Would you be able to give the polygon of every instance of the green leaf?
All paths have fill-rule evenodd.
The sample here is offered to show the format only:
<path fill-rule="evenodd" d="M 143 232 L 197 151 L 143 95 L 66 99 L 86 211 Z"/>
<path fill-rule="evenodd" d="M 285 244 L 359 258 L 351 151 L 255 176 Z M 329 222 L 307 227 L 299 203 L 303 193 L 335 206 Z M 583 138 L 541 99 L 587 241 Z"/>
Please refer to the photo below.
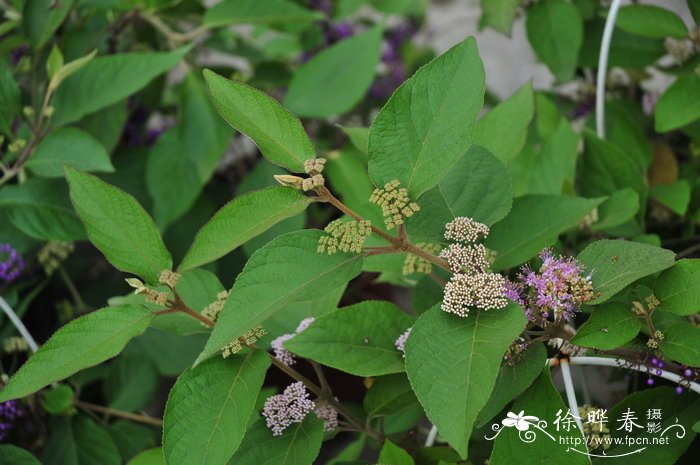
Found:
<path fill-rule="evenodd" d="M 155 436 L 156 431 L 153 427 L 140 424 L 126 420 L 118 420 L 108 426 L 108 431 L 117 447 L 123 460 L 128 461 L 144 450 L 155 447 L 156 443 Z M 161 458 L 161 465 L 163 465 L 162 452 L 159 451 Z M 158 437 L 162 434 L 159 428 L 157 431 Z"/>
<path fill-rule="evenodd" d="M 412 457 L 403 449 L 397 446 L 387 439 L 383 445 L 378 458 L 378 464 L 403 465 L 414 465 L 415 463 Z"/>
<path fill-rule="evenodd" d="M 120 141 L 128 115 L 126 102 L 122 101 L 105 108 L 83 118 L 80 122 L 80 127 L 89 133 L 99 141 L 108 153 L 113 153 L 115 149 Z"/>
<path fill-rule="evenodd" d="M 368 417 L 398 414 L 417 404 L 417 400 L 412 390 L 409 382 L 405 374 L 400 373 L 376 377 L 364 398 L 363 405 Z"/>
<path fill-rule="evenodd" d="M 603 230 L 621 225 L 634 218 L 639 209 L 639 195 L 632 188 L 624 188 L 610 194 L 607 198 L 598 208 L 598 214 L 599 220 L 594 223 L 590 226 L 592 230 L 597 231 Z"/>
<path fill-rule="evenodd" d="M 687 212 L 691 199 L 691 187 L 686 179 L 681 179 L 672 184 L 658 184 L 653 186 L 650 193 L 651 197 L 665 205 L 678 215 L 682 216 Z"/>
<path fill-rule="evenodd" d="M 700 77 L 694 73 L 688 73 L 680 76 L 675 81 L 663 94 L 659 99 L 654 109 L 655 125 L 656 131 L 661 132 L 666 132 L 683 127 L 700 119 Z"/>
<path fill-rule="evenodd" d="M 11 126 L 14 120 L 20 113 L 21 108 L 20 91 L 12 73 L 12 69 L 4 59 L 0 59 L 0 132 L 8 135 L 12 135 Z"/>
<path fill-rule="evenodd" d="M 172 260 L 156 226 L 148 214 L 134 197 L 115 187 L 102 181 L 96 177 L 66 166 L 66 173 L 70 189 L 71 197 L 74 207 L 84 224 L 90 241 L 100 250 L 114 267 L 122 271 L 132 273 L 141 277 L 148 283 L 157 285 L 160 274 L 163 270 L 171 270 Z"/>
<path fill-rule="evenodd" d="M 638 118 L 632 115 L 628 108 L 620 102 L 616 101 L 611 101 L 606 104 L 605 133 L 607 139 L 615 143 L 627 153 L 637 164 L 643 171 L 647 170 L 652 162 L 653 154 L 653 150 L 651 142 Z"/>
<path fill-rule="evenodd" d="M 24 166 L 36 175 L 46 177 L 64 177 L 63 164 L 68 165 L 81 170 L 91 172 L 113 172 L 114 168 L 104 147 L 91 135 L 79 129 L 67 127 L 55 130 L 48 134 L 39 144 L 32 155 Z"/>
<path fill-rule="evenodd" d="M 43 398 L 45 411 L 52 414 L 60 414 L 66 412 L 72 405 L 74 394 L 73 388 L 66 384 L 59 384 L 44 393 Z"/>
<path fill-rule="evenodd" d="M 155 394 L 158 386 L 159 377 L 156 366 L 147 358 L 133 354 L 124 354 L 109 366 L 104 380 L 103 387 L 104 394 L 108 407 L 124 411 L 138 411 L 147 406 Z"/>
<path fill-rule="evenodd" d="M 118 354 L 130 339 L 144 332 L 153 314 L 143 308 L 134 306 L 108 307 L 88 314 L 70 322 L 61 328 L 34 354 L 20 368 L 0 391 L 0 402 L 20 398 L 35 392 L 52 383 L 66 378 L 81 370 L 98 364 Z"/>
<path fill-rule="evenodd" d="M 417 201 L 424 207 L 407 220 L 407 229 L 411 237 L 430 242 L 444 242 L 444 234 L 445 224 L 460 216 L 466 216 L 488 225 L 492 225 L 506 216 L 511 207 L 512 201 L 511 179 L 506 167 L 493 155 L 487 150 L 478 146 L 473 146 L 454 165 L 437 186 L 422 195 Z"/>
<path fill-rule="evenodd" d="M 600 240 L 589 245 L 578 255 L 577 260 L 592 276 L 592 283 L 594 290 L 599 296 L 589 304 L 596 305 L 607 300 L 628 285 L 641 278 L 661 271 L 674 265 L 674 252 L 651 245 L 620 240 Z"/>
<path fill-rule="evenodd" d="M 323 17 L 320 13 L 306 9 L 289 0 L 266 0 L 262 2 L 255 0 L 225 0 L 208 9 L 204 15 L 203 20 L 204 25 L 212 28 L 222 26 L 236 24 L 276 24 L 314 21 Z"/>
<path fill-rule="evenodd" d="M 337 125 L 348 137 L 355 148 L 357 148 L 362 154 L 367 154 L 368 150 L 369 128 L 361 127 L 348 127 L 340 125 Z"/>
<path fill-rule="evenodd" d="M 204 70 L 204 77 L 211 93 L 213 101 L 222 117 L 232 126 L 253 140 L 268 160 L 293 172 L 303 172 L 303 164 L 305 160 L 315 157 L 315 150 L 300 121 L 281 106 L 272 98 L 258 90 L 240 82 L 232 81 L 220 76 L 209 70 Z"/>
<path fill-rule="evenodd" d="M 531 80 L 506 100 L 500 103 L 479 120 L 473 142 L 489 150 L 506 164 L 516 156 L 524 146 L 529 125 L 533 117 L 534 111 L 534 97 Z"/>
<path fill-rule="evenodd" d="M 515 367 L 505 363 L 501 367 L 492 392 L 486 404 L 479 413 L 475 425 L 480 428 L 483 426 L 497 414 L 510 402 L 532 384 L 540 375 L 545 366 L 547 355 L 546 347 L 541 343 L 536 343 L 528 347 L 525 351 L 516 361 Z"/>
<path fill-rule="evenodd" d="M 19 447 L 9 444 L 2 444 L 0 447 L 0 465 L 41 465 L 41 463 L 29 452 Z"/>
<path fill-rule="evenodd" d="M 583 22 L 577 8 L 571 3 L 565 0 L 544 0 L 533 5 L 528 9 L 526 26 L 528 39 L 538 58 L 549 67 L 559 83 L 567 82 L 573 78 L 578 56 L 583 40 Z"/>
<path fill-rule="evenodd" d="M 189 49 L 183 48 L 171 52 L 153 53 L 128 53 L 97 57 L 65 79 L 56 92 L 51 104 L 57 109 L 51 121 L 56 125 L 62 125 L 76 121 L 87 115 L 124 99 L 141 89 L 157 76 L 175 67 Z"/>
<path fill-rule="evenodd" d="M 213 358 L 183 373 L 178 379 L 169 395 L 164 416 L 163 447 L 166 462 L 170 465 L 225 465 L 234 453 L 242 441 L 260 389 L 271 361 L 264 351 L 255 350 L 244 354 L 238 354 L 226 359 L 220 358 Z"/>
<path fill-rule="evenodd" d="M 678 39 L 685 39 L 688 35 L 688 30 L 681 18 L 670 10 L 653 5 L 625 5 L 619 9 L 615 24 L 618 27 L 628 33 L 644 37 L 660 39 L 671 37 Z"/>
<path fill-rule="evenodd" d="M 131 460 L 127 465 L 166 465 L 165 459 L 161 448 L 157 448 L 153 449 L 150 449 L 142 452 Z"/>
<path fill-rule="evenodd" d="M 63 22 L 72 8 L 75 0 L 66 0 L 56 3 L 51 0 L 26 0 L 22 14 L 25 31 L 30 42 L 33 48 L 37 50 L 41 48 L 53 35 Z"/>
<path fill-rule="evenodd" d="M 369 174 L 376 185 L 380 186 L 397 178 L 414 198 L 436 185 L 471 145 L 478 115 L 483 103 L 484 87 L 484 71 L 474 38 L 468 38 L 421 68 L 398 88 L 374 120 L 369 134 Z"/>
<path fill-rule="evenodd" d="M 4 186 L 0 192 L 0 208 L 5 209 L 13 225 L 31 237 L 42 240 L 72 241 L 77 240 L 83 240 L 86 236 L 79 219 L 71 207 L 66 183 L 62 180 L 45 180 L 33 178 L 20 185 L 14 185 Z"/>
<path fill-rule="evenodd" d="M 320 52 L 294 72 L 284 100 L 284 106 L 300 117 L 314 117 L 321 118 L 344 113 L 356 105 L 364 96 L 372 83 L 381 53 L 382 27 L 376 26 L 367 31 L 338 42 Z M 352 70 L 351 74 L 343 70 Z"/>
<path fill-rule="evenodd" d="M 619 28 L 615 28 L 612 34 L 613 38 L 609 50 L 609 67 L 616 67 L 635 68 L 641 70 L 652 65 L 660 58 L 667 53 L 664 46 L 664 41 L 660 39 L 651 39 L 634 35 L 627 33 Z M 579 65 L 595 67 L 598 63 L 605 22 L 604 18 L 595 17 L 590 20 L 586 21 L 584 39 L 579 56 Z"/>
<path fill-rule="evenodd" d="M 657 278 L 653 286 L 654 294 L 661 303 L 659 309 L 679 315 L 688 316 L 696 313 L 700 311 L 700 259 L 684 259 L 675 263 L 675 265 L 662 272 Z"/>
<path fill-rule="evenodd" d="M 239 274 L 204 350 L 196 362 L 198 363 L 212 355 L 256 325 L 260 324 L 292 302 L 322 295 L 349 281 L 360 273 L 362 264 L 362 255 L 348 253 L 339 253 L 332 255 L 316 253 L 318 240 L 323 233 L 317 230 L 304 230 L 286 234 L 275 239 L 260 249 L 250 258 L 242 272 Z"/>
<path fill-rule="evenodd" d="M 393 303 L 385 301 L 365 301 L 336 311 L 316 319 L 309 328 L 285 342 L 284 347 L 297 355 L 314 360 L 325 365 L 359 376 L 376 376 L 404 371 L 404 363 L 402 355 L 395 347 L 395 340 L 412 325 L 412 318 L 402 311 Z"/>
<path fill-rule="evenodd" d="M 517 10 L 523 0 L 481 0 L 482 16 L 479 24 L 480 28 L 488 26 L 501 33 L 510 36 L 511 32 L 512 24 L 516 16 Z"/>
<path fill-rule="evenodd" d="M 273 436 L 271 431 L 266 425 L 264 420 L 258 420 L 249 430 L 235 455 L 229 461 L 227 465 L 311 465 L 318 455 L 323 438 L 323 422 L 314 415 L 310 413 L 301 424 L 294 424 L 287 428 L 281 436 Z"/>
<path fill-rule="evenodd" d="M 548 367 L 518 399 L 510 410 L 516 414 L 524 410 L 524 415 L 535 416 L 548 423 L 544 428 L 554 439 L 535 428 L 530 428 L 535 434 L 534 441 L 525 443 L 521 438 L 523 434 L 514 427 L 502 427 L 495 441 L 490 461 L 490 465 L 510 465 L 514 463 L 525 465 L 544 465 L 555 464 L 578 465 L 590 465 L 590 459 L 584 455 L 570 451 L 575 447 L 565 441 L 577 440 L 584 441 L 583 435 L 574 423 L 569 432 L 562 427 L 560 431 L 553 425 L 553 421 L 556 417 L 558 411 L 567 412 L 567 408 L 559 394 L 552 383 L 550 371 Z M 580 446 L 576 449 L 586 451 L 585 446 Z M 488 437 L 493 437 L 493 433 L 489 431 Z M 578 416 L 578 411 L 573 414 Z"/>
<path fill-rule="evenodd" d="M 51 433 L 44 447 L 42 461 L 43 465 L 121 465 L 122 461 L 118 450 L 113 440 L 107 431 L 88 417 L 84 415 L 79 415 L 71 419 L 64 417 L 58 417 L 49 427 Z"/>
<path fill-rule="evenodd" d="M 200 230 L 195 237 L 193 242 L 179 267 L 180 271 L 190 269 L 218 259 L 279 222 L 303 212 L 313 199 L 305 196 L 299 191 L 289 187 L 276 186 L 250 192 L 234 199 L 219 210 Z"/>
<path fill-rule="evenodd" d="M 700 327 L 695 326 L 685 321 L 681 321 L 670 325 L 663 330 L 664 339 L 660 347 L 664 355 L 685 365 L 696 367 L 700 367 Z"/>
<path fill-rule="evenodd" d="M 588 214 L 605 199 L 587 199 L 575 197 L 534 194 L 515 199 L 510 213 L 502 220 L 493 226 L 490 233 L 485 242 L 486 247 L 497 252 L 493 268 L 499 270 L 516 266 L 528 260 L 545 248 L 552 245 L 557 239 L 558 235 L 577 224 L 579 220 Z"/>
<path fill-rule="evenodd" d="M 185 79 L 180 90 L 181 96 L 181 114 L 178 124 L 159 137 L 149 154 L 146 175 L 147 187 L 153 202 L 153 212 L 156 223 L 164 230 L 189 210 L 212 175 L 233 134 L 232 129 L 220 119 L 209 97 L 201 78 L 194 73 L 189 73 Z"/>
<path fill-rule="evenodd" d="M 62 61 L 64 57 L 61 57 L 61 66 L 55 70 L 55 74 L 52 75 L 47 89 L 52 92 L 56 90 L 64 80 L 85 66 L 96 56 L 98 50 L 93 50 L 91 53 L 74 60 L 64 65 Z"/>
<path fill-rule="evenodd" d="M 466 459 L 467 445 L 477 414 L 487 402 L 497 377 L 504 352 L 525 327 L 526 320 L 521 308 L 512 302 L 506 308 L 475 312 L 464 319 L 445 313 L 437 305 L 418 318 L 406 343 L 406 369 L 410 382 L 430 421 L 437 426 L 440 435 Z"/>
<path fill-rule="evenodd" d="M 617 348 L 630 341 L 640 332 L 641 325 L 631 306 L 622 303 L 610 302 L 593 309 L 591 316 L 579 329 L 571 342 L 576 345 L 605 350 Z"/>

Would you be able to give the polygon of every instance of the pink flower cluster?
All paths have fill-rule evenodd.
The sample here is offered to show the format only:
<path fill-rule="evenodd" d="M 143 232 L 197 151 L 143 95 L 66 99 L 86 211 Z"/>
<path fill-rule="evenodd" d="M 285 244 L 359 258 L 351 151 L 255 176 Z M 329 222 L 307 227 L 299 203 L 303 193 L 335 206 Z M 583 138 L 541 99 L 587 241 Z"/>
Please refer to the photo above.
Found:
<path fill-rule="evenodd" d="M 285 334 L 275 339 L 271 342 L 271 348 L 273 349 L 274 355 L 277 359 L 286 365 L 290 366 L 296 363 L 296 359 L 293 354 L 284 348 L 284 343 L 309 327 L 316 318 L 310 317 L 301 321 L 297 327 L 294 333 Z"/>

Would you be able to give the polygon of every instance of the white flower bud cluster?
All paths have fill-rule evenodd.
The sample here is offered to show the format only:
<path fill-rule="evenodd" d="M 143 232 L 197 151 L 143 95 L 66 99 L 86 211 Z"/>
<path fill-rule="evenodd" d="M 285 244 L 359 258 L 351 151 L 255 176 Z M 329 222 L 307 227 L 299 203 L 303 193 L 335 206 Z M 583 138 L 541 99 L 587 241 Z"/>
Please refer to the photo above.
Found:
<path fill-rule="evenodd" d="M 453 243 L 439 253 L 439 257 L 446 259 L 454 273 L 460 273 L 464 272 L 472 274 L 477 273 L 485 273 L 489 268 L 489 254 L 486 248 L 483 244 L 465 246 L 465 245 Z"/>
<path fill-rule="evenodd" d="M 223 358 L 226 358 L 237 353 L 242 349 L 244 345 L 248 346 L 254 344 L 257 340 L 266 335 L 265 331 L 261 325 L 257 325 L 246 332 L 236 340 L 226 345 L 223 350 L 222 354 Z"/>
<path fill-rule="evenodd" d="M 18 353 L 25 352 L 29 351 L 29 347 L 25 339 L 21 337 L 16 336 L 14 337 L 10 337 L 3 340 L 3 351 L 6 353 Z"/>
<path fill-rule="evenodd" d="M 290 366 L 296 363 L 296 359 L 294 355 L 284 348 L 284 343 L 306 329 L 315 321 L 315 317 L 309 317 L 302 320 L 299 324 L 294 333 L 282 335 L 275 339 L 271 343 L 271 348 L 273 349 L 274 355 L 277 359 L 286 365 Z"/>
<path fill-rule="evenodd" d="M 371 223 L 368 219 L 359 222 L 354 220 L 346 221 L 339 219 L 328 224 L 324 230 L 328 234 L 321 237 L 318 243 L 317 252 L 332 254 L 339 252 L 350 252 L 361 253 L 364 242 L 371 233 Z"/>
<path fill-rule="evenodd" d="M 307 174 L 313 175 L 322 173 L 326 163 L 326 159 L 322 158 L 315 158 L 311 159 L 304 160 L 304 169 Z"/>
<path fill-rule="evenodd" d="M 174 288 L 177 284 L 181 276 L 181 275 L 177 273 L 170 270 L 163 270 L 159 277 L 159 283 L 164 284 L 170 287 L 170 288 Z"/>
<path fill-rule="evenodd" d="M 478 222 L 468 217 L 458 217 L 446 224 L 446 229 L 444 237 L 448 240 L 457 242 L 468 243 L 476 242 L 480 237 L 485 238 L 489 233 L 489 228 L 484 224 Z"/>
<path fill-rule="evenodd" d="M 432 263 L 421 257 L 408 253 L 404 262 L 402 273 L 405 275 L 416 273 L 430 274 L 433 270 Z M 431 243 L 417 243 L 415 246 L 433 255 L 439 253 L 441 247 L 439 244 Z"/>
<path fill-rule="evenodd" d="M 385 184 L 384 188 L 376 188 L 368 201 L 381 207 L 387 229 L 391 229 L 395 226 L 403 224 L 405 218 L 410 217 L 416 212 L 420 210 L 419 205 L 414 202 L 410 202 L 406 188 L 400 188 L 400 181 L 394 180 Z"/>
<path fill-rule="evenodd" d="M 147 289 L 145 292 L 145 298 L 146 302 L 153 303 L 162 306 L 166 305 L 167 302 L 170 295 L 168 292 L 163 292 L 157 291 L 153 289 Z"/>
<path fill-rule="evenodd" d="M 405 358 L 405 344 L 412 330 L 412 327 L 409 327 L 408 329 L 397 338 L 395 342 L 395 346 L 402 354 Z"/>
<path fill-rule="evenodd" d="M 38 252 L 37 257 L 39 262 L 42 266 L 46 275 L 50 276 L 70 254 L 74 249 L 73 243 L 69 242 L 50 241 Z"/>
<path fill-rule="evenodd" d="M 318 418 L 324 420 L 324 431 L 329 432 L 335 430 L 338 426 L 338 412 L 330 405 L 325 403 L 321 403 L 315 408 L 314 412 Z"/>
<path fill-rule="evenodd" d="M 202 310 L 201 314 L 209 319 L 214 322 L 216 322 L 225 304 L 229 294 L 228 291 L 223 290 L 217 294 L 217 299 Z M 209 326 L 202 322 L 201 324 L 206 327 Z"/>
<path fill-rule="evenodd" d="M 303 180 L 302 185 L 302 189 L 305 191 L 309 191 L 325 185 L 325 180 L 322 174 L 315 174 L 310 177 Z"/>
<path fill-rule="evenodd" d="M 265 417 L 267 426 L 271 429 L 274 436 L 278 436 L 282 434 L 285 429 L 295 423 L 301 423 L 308 413 L 314 411 L 315 405 L 313 401 L 309 399 L 309 394 L 306 390 L 302 382 L 296 382 L 286 387 L 282 394 L 273 395 L 266 400 L 262 414 Z"/>
<path fill-rule="evenodd" d="M 499 274 L 493 273 L 482 273 L 469 275 L 460 273 L 454 275 L 446 285 L 444 298 L 441 307 L 443 311 L 463 317 L 468 316 L 471 307 L 483 310 L 502 308 L 506 306 L 509 301 L 504 297 L 505 283 L 505 278 Z"/>

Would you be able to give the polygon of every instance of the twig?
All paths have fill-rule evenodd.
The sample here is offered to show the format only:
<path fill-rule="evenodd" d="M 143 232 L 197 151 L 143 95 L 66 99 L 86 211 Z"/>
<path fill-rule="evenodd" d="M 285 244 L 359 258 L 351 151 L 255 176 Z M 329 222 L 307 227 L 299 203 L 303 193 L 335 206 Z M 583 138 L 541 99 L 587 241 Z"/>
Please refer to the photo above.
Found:
<path fill-rule="evenodd" d="M 136 414 L 97 405 L 78 400 L 74 400 L 74 405 L 80 408 L 97 412 L 107 415 L 113 416 L 155 426 L 163 427 L 163 420 L 145 415 Z"/>

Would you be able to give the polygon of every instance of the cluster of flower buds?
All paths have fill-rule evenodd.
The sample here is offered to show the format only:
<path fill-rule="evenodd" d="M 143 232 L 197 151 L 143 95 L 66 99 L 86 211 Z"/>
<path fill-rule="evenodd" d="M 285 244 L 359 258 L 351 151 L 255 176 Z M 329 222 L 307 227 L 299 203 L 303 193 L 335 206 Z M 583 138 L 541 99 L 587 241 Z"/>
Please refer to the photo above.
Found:
<path fill-rule="evenodd" d="M 515 366 L 525 350 L 528 348 L 529 344 L 523 337 L 518 337 L 509 347 L 506 351 L 504 355 L 504 359 L 511 368 Z"/>
<path fill-rule="evenodd" d="M 361 253 L 364 242 L 371 233 L 371 223 L 369 220 L 357 221 L 354 220 L 346 221 L 339 219 L 328 224 L 323 230 L 328 234 L 321 237 L 318 243 L 317 252 L 332 254 L 339 252 L 350 252 Z"/>
<path fill-rule="evenodd" d="M 222 356 L 226 358 L 239 352 L 242 350 L 243 346 L 249 346 L 255 343 L 259 339 L 265 336 L 266 332 L 261 325 L 257 325 L 247 331 L 237 339 L 226 345 L 223 349 Z"/>
<path fill-rule="evenodd" d="M 16 400 L 10 400 L 5 402 L 0 403 L 0 441 L 6 440 L 10 431 L 15 428 L 17 420 L 25 415 L 24 411 L 18 404 Z"/>
<path fill-rule="evenodd" d="M 214 322 L 216 322 L 224 306 L 229 294 L 228 291 L 223 290 L 217 294 L 217 299 L 202 310 L 201 314 L 209 319 Z M 202 323 L 202 325 L 207 326 L 206 324 Z"/>
<path fill-rule="evenodd" d="M 611 444 L 610 435 L 610 431 L 607 425 L 607 418 L 604 414 L 608 411 L 601 408 L 588 405 L 579 406 L 579 418 L 582 419 L 583 433 L 588 442 L 590 449 L 601 449 L 605 450 L 609 448 Z"/>
<path fill-rule="evenodd" d="M 50 241 L 37 253 L 37 259 L 42 266 L 47 276 L 50 276 L 70 254 L 74 249 L 73 243 L 67 242 Z"/>
<path fill-rule="evenodd" d="M 129 284 L 129 286 L 135 289 L 134 294 L 144 294 L 146 302 L 153 303 L 162 306 L 166 305 L 170 296 L 169 292 L 161 291 L 156 291 L 158 290 L 148 288 L 143 282 L 136 278 L 128 278 L 124 280 Z"/>
<path fill-rule="evenodd" d="M 416 273 L 430 274 L 433 270 L 432 263 L 421 257 L 408 253 L 404 262 L 402 273 L 405 275 Z M 433 255 L 439 253 L 441 247 L 439 244 L 431 243 L 417 243 L 415 246 Z"/>
<path fill-rule="evenodd" d="M 282 394 L 273 395 L 266 400 L 262 414 L 265 417 L 267 426 L 272 432 L 274 436 L 278 436 L 282 434 L 285 429 L 295 423 L 301 423 L 308 413 L 314 411 L 315 407 L 315 403 L 309 398 L 309 394 L 302 382 L 296 382 L 286 387 Z"/>
<path fill-rule="evenodd" d="M 376 188 L 373 192 L 369 200 L 373 203 L 381 207 L 386 227 L 389 229 L 404 223 L 405 218 L 410 217 L 421 208 L 415 202 L 411 202 L 408 196 L 408 189 L 400 187 L 400 181 L 394 180 L 385 184 L 383 188 Z"/>
<path fill-rule="evenodd" d="M 305 172 L 310 176 L 302 181 L 302 190 L 309 191 L 325 185 L 325 180 L 322 174 L 321 174 L 325 166 L 326 160 L 323 158 L 316 158 L 305 160 L 304 167 Z"/>
<path fill-rule="evenodd" d="M 395 346 L 402 354 L 405 358 L 405 344 L 412 330 L 412 327 L 409 327 L 408 329 L 397 338 L 395 342 Z"/>
<path fill-rule="evenodd" d="M 467 217 L 458 217 L 446 225 L 445 239 L 458 242 L 449 246 L 440 253 L 441 257 L 447 260 L 454 274 L 446 285 L 443 300 L 441 307 L 443 311 L 463 317 L 467 317 L 471 308 L 486 310 L 505 307 L 508 302 L 504 295 L 506 282 L 502 275 L 489 271 L 488 252 L 482 244 L 475 244 L 476 241 L 487 236 L 490 229 L 485 225 Z"/>
<path fill-rule="evenodd" d="M 29 351 L 29 347 L 25 339 L 18 336 L 13 336 L 15 337 L 10 337 L 3 340 L 3 351 L 6 353 L 20 353 Z"/>
<path fill-rule="evenodd" d="M 293 354 L 284 348 L 284 343 L 309 327 L 316 318 L 310 317 L 301 321 L 297 327 L 294 333 L 285 334 L 275 339 L 271 342 L 271 348 L 273 349 L 274 355 L 277 359 L 286 365 L 290 366 L 296 363 L 296 359 Z"/>
<path fill-rule="evenodd" d="M 656 330 L 652 336 L 651 336 L 647 342 L 647 347 L 650 349 L 658 349 L 661 343 L 664 341 L 665 337 L 663 333 L 660 330 Z"/>
<path fill-rule="evenodd" d="M 166 285 L 171 288 L 175 287 L 182 276 L 176 272 L 169 270 L 163 270 L 159 277 L 159 282 Z"/>
<path fill-rule="evenodd" d="M 0 280 L 7 282 L 11 282 L 18 277 L 24 268 L 25 264 L 22 256 L 9 244 L 5 243 L 0 245 Z"/>
<path fill-rule="evenodd" d="M 329 432 L 335 430 L 338 426 L 338 413 L 335 408 L 328 404 L 324 402 L 325 403 L 319 403 L 314 410 L 314 412 L 318 418 L 323 420 L 324 424 L 324 431 Z"/>

